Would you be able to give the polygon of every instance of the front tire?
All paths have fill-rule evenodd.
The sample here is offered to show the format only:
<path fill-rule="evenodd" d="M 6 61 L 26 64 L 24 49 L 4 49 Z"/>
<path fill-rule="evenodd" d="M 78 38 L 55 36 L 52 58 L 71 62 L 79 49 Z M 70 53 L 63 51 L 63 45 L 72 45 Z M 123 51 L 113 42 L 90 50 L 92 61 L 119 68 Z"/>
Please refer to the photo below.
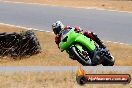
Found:
<path fill-rule="evenodd" d="M 74 46 L 72 46 L 70 50 L 70 52 L 76 60 L 84 66 L 91 66 L 92 64 L 85 60 L 86 59 L 82 56 L 81 55 L 78 51 L 78 49 Z"/>

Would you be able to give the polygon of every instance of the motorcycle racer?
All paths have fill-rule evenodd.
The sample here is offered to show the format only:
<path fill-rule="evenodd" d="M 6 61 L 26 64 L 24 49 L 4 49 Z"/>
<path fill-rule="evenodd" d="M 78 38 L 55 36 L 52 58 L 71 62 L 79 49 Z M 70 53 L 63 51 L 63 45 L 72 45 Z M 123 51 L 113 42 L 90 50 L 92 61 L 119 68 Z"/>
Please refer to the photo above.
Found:
<path fill-rule="evenodd" d="M 61 21 L 58 21 L 52 24 L 52 29 L 55 35 L 55 41 L 58 46 L 58 47 L 61 51 L 62 53 L 65 49 L 66 51 L 69 55 L 69 56 L 71 59 L 76 60 L 83 65 L 88 66 L 95 66 L 101 64 L 104 66 L 113 66 L 115 61 L 114 57 L 112 55 L 103 43 L 95 33 L 88 31 L 84 31 L 78 26 L 72 27 L 68 26 L 64 26 Z"/>
<path fill-rule="evenodd" d="M 69 26 L 64 26 L 61 21 L 56 21 L 56 22 L 52 24 L 52 29 L 55 35 L 55 43 L 57 44 L 58 48 L 60 48 L 59 45 L 59 44 L 61 40 L 61 33 L 63 30 L 67 30 L 73 28 Z M 79 26 L 75 26 L 74 29 L 74 30 L 78 32 L 81 32 L 84 33 L 82 34 L 89 38 L 93 40 L 98 44 L 100 48 L 106 48 L 106 47 L 103 43 L 95 33 L 90 31 L 85 31 L 83 32 L 83 31 Z"/>

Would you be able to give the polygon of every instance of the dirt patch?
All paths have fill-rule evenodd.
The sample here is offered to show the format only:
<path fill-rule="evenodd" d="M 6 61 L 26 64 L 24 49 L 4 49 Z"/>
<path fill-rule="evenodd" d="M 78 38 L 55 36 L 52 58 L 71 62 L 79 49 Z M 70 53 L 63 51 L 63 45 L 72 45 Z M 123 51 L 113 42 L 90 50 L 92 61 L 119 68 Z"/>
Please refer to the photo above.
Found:
<path fill-rule="evenodd" d="M 130 0 L 11 0 L 12 1 L 22 2 L 33 3 L 39 3 L 43 4 L 58 5 L 62 6 L 77 7 L 96 7 L 108 9 L 115 10 L 130 11 L 132 11 L 132 1 Z M 7 0 L 7 1 L 11 1 L 9 0 Z"/>
<path fill-rule="evenodd" d="M 72 71 L 51 71 L 39 72 L 25 71 L 23 72 L 0 72 L 0 81 L 1 83 L 0 88 L 131 88 L 132 84 L 132 82 L 129 84 L 123 85 L 125 84 L 87 84 L 83 86 L 78 85 L 76 81 L 76 72 Z M 115 73 L 114 71 L 112 72 L 101 71 L 96 73 L 108 74 L 112 73 L 117 74 L 128 74 L 132 73 L 131 71 L 119 72 L 116 71 Z"/>
<path fill-rule="evenodd" d="M 80 64 L 77 61 L 71 60 L 66 52 L 60 52 L 60 51 L 57 47 L 57 46 L 54 41 L 54 35 L 53 33 L 45 32 L 33 31 L 35 32 L 38 39 L 42 48 L 42 52 L 39 54 L 29 57 L 21 58 L 17 58 L 17 60 L 12 58 L 6 57 L 0 57 L 0 65 L 7 66 L 11 65 L 16 66 L 57 66 L 55 65 L 60 66 L 77 66 Z M 131 66 L 132 64 L 132 45 L 123 45 L 111 43 L 105 43 L 108 47 L 112 53 L 116 60 L 115 65 L 118 66 Z M 25 29 L 13 27 L 2 25 L 0 25 L 0 32 L 11 32 L 16 31 L 14 32 L 19 32 Z"/>

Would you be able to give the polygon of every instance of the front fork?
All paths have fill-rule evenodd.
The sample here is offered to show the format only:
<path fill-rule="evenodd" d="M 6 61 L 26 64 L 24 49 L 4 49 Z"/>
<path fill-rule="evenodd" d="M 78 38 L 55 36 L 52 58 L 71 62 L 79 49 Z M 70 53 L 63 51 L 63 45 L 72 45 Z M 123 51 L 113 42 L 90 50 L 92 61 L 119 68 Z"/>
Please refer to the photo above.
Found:
<path fill-rule="evenodd" d="M 72 60 L 76 60 L 72 53 L 69 52 L 70 49 L 65 51 L 69 54 L 69 58 L 74 59 Z M 82 53 L 83 49 L 79 44 L 78 44 L 75 45 Z M 74 46 L 73 44 L 70 48 Z"/>
<path fill-rule="evenodd" d="M 89 63 L 92 64 L 92 61 L 90 57 L 88 52 L 84 50 L 82 46 L 79 44 L 77 44 L 75 45 L 78 50 L 79 53 L 83 56 L 84 56 L 85 60 Z"/>

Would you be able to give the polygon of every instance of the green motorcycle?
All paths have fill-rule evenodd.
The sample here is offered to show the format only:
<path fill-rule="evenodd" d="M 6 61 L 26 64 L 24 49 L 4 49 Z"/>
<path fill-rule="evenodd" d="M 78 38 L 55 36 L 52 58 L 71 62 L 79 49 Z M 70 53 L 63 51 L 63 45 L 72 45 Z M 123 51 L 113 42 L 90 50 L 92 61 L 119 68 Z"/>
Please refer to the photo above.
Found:
<path fill-rule="evenodd" d="M 99 48 L 99 45 L 97 44 L 91 39 L 83 35 L 82 32 L 80 32 L 74 31 L 74 28 L 71 29 L 65 30 L 64 29 L 61 33 L 61 42 L 59 44 L 61 51 L 64 51 L 65 50 L 73 60 L 77 60 L 80 63 L 85 66 L 95 66 L 101 64 L 104 66 L 113 66 L 115 61 L 114 58 L 109 51 L 105 49 Z"/>

